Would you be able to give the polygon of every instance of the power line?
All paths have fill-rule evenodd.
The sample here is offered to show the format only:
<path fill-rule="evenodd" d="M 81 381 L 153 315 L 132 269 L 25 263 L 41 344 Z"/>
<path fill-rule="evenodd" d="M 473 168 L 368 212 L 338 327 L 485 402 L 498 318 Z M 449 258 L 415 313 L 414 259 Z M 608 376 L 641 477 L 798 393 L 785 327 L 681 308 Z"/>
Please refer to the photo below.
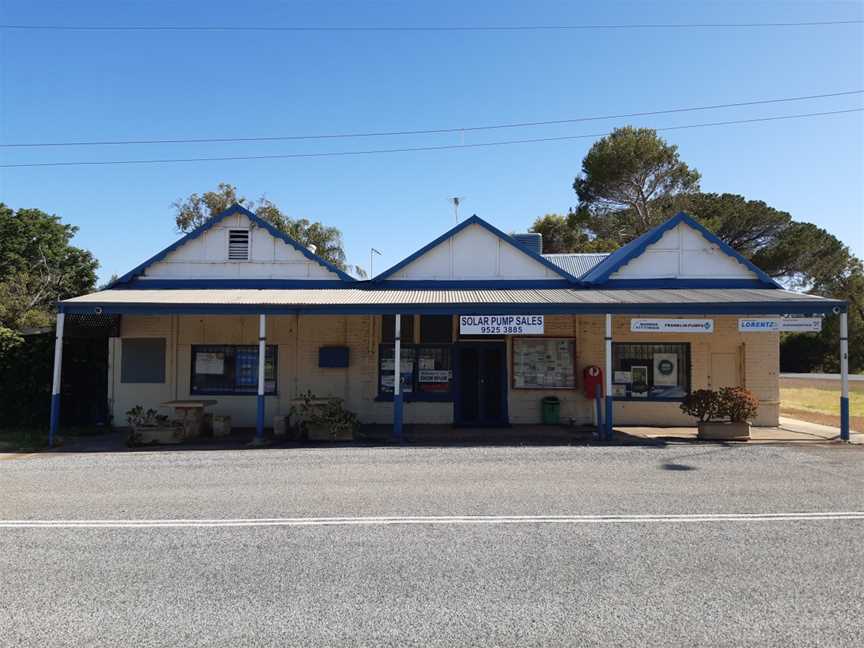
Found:
<path fill-rule="evenodd" d="M 552 120 L 447 128 L 411 130 L 323 134 L 246 137 L 200 138 L 79 141 L 74 142 L 10 143 L 0 143 L 0 148 L 70 147 L 79 146 L 135 145 L 200 143 L 262 142 L 271 141 L 338 139 L 456 133 L 568 124 L 572 123 L 651 116 L 678 113 L 791 102 L 863 94 L 864 90 L 855 90 L 821 94 L 690 107 L 599 116 L 591 116 Z"/>
<path fill-rule="evenodd" d="M 89 25 L 0 24 L 0 29 L 10 30 L 51 31 L 131 31 L 154 32 L 164 31 L 233 32 L 517 32 L 550 31 L 612 30 L 651 29 L 721 29 L 754 28 L 816 27 L 863 24 L 864 19 L 846 20 L 782 22 L 702 23 L 664 23 L 537 25 L 528 25 L 420 26 L 265 26 L 258 25 L 248 26 L 155 25 L 129 25 L 111 26 Z"/>
<path fill-rule="evenodd" d="M 233 161 L 356 156 L 397 153 L 479 148 L 521 144 L 562 141 L 602 137 L 609 134 L 609 132 L 576 135 L 499 141 L 479 143 L 362 150 L 329 152 L 210 157 L 93 161 L 42 162 L 0 164 L 1 168 L 84 166 L 180 163 L 216 161 Z M 656 128 L 655 131 L 670 131 L 719 126 L 765 122 L 862 112 L 864 108 L 841 110 L 734 120 L 682 125 Z"/>

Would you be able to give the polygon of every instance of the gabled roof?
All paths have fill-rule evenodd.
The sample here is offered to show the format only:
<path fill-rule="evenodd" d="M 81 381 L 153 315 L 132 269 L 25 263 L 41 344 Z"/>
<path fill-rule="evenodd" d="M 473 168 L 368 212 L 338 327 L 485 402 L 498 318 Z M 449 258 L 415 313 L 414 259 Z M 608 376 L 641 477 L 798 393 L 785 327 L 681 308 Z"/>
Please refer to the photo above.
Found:
<path fill-rule="evenodd" d="M 755 274 L 760 282 L 768 287 L 777 288 L 782 287 L 777 282 L 689 215 L 684 212 L 680 212 L 664 223 L 645 233 L 610 254 L 581 278 L 582 282 L 589 285 L 604 284 L 613 273 L 629 262 L 642 254 L 650 245 L 657 242 L 666 232 L 671 230 L 681 223 L 685 224 L 700 234 L 710 243 L 716 246 L 727 255 L 740 263 Z"/>
<path fill-rule="evenodd" d="M 482 219 L 475 214 L 446 232 L 442 235 L 393 266 L 371 279 L 372 283 L 380 282 L 386 279 L 437 246 L 453 237 L 463 230 L 472 225 L 478 225 L 554 272 L 569 281 L 574 282 L 575 278 L 557 265 L 525 246 L 515 239 Z"/>
<path fill-rule="evenodd" d="M 227 209 L 209 219 L 204 223 L 132 270 L 112 282 L 107 288 L 111 288 L 130 282 L 136 277 L 142 275 L 146 269 L 155 263 L 164 259 L 167 255 L 181 247 L 188 242 L 200 236 L 205 232 L 226 218 L 236 214 L 243 214 L 253 223 L 269 232 L 273 236 L 281 240 L 303 254 L 306 258 L 319 264 L 328 270 L 336 274 L 342 281 L 353 282 L 355 279 L 326 260 L 311 251 L 289 236 L 241 205 L 236 203 Z"/>

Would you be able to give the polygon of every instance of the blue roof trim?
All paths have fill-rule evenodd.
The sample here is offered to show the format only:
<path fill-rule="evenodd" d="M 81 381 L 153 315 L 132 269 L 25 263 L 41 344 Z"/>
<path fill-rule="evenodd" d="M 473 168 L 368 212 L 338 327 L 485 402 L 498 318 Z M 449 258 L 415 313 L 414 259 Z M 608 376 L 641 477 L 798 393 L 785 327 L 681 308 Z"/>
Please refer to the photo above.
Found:
<path fill-rule="evenodd" d="M 426 253 L 433 248 L 456 235 L 464 229 L 474 224 L 479 225 L 496 236 L 532 258 L 573 284 L 576 282 L 576 278 L 529 248 L 523 245 L 513 238 L 482 219 L 475 214 L 465 220 L 390 268 L 371 279 L 371 283 L 379 283 L 395 273 Z"/>
<path fill-rule="evenodd" d="M 781 288 L 780 284 L 727 244 L 721 240 L 712 232 L 684 212 L 680 212 L 669 220 L 633 240 L 612 253 L 581 278 L 582 282 L 589 285 L 603 284 L 609 279 L 610 275 L 632 260 L 641 255 L 647 247 L 656 242 L 667 232 L 681 223 L 685 223 L 700 233 L 704 238 L 756 274 L 762 285 L 774 288 Z"/>
<path fill-rule="evenodd" d="M 329 262 L 310 251 L 286 234 L 280 231 L 264 220 L 249 210 L 236 203 L 224 211 L 212 217 L 200 226 L 121 277 L 110 284 L 107 288 L 114 288 L 127 283 L 144 272 L 151 265 L 162 260 L 169 254 L 186 243 L 198 237 L 227 217 L 240 213 L 245 215 L 257 226 L 264 228 L 272 235 L 282 240 L 304 255 L 308 259 L 315 262 L 338 275 L 344 281 L 354 282 L 355 279 Z"/>
<path fill-rule="evenodd" d="M 685 302 L 678 303 L 608 304 L 552 304 L 546 303 L 526 304 L 467 304 L 335 305 L 313 305 L 293 306 L 289 305 L 247 304 L 224 305 L 212 304 L 136 304 L 62 303 L 61 308 L 65 313 L 85 314 L 98 312 L 104 314 L 259 314 L 330 314 L 353 315 L 388 314 L 609 314 L 634 316 L 655 315 L 699 315 L 707 317 L 723 315 L 766 315 L 834 313 L 835 308 L 845 313 L 849 304 L 839 300 L 825 300 L 807 305 L 795 300 L 785 301 L 709 303 Z"/>
<path fill-rule="evenodd" d="M 505 279 L 499 280 L 388 280 L 374 286 L 369 282 L 363 282 L 351 288 L 363 288 L 367 287 L 378 289 L 382 288 L 398 290 L 402 289 L 415 290 L 429 290 L 440 289 L 445 290 L 462 289 L 466 290 L 479 289 L 532 289 L 555 288 L 573 288 L 573 280 L 563 279 L 510 280 Z"/>
<path fill-rule="evenodd" d="M 757 279 L 671 279 L 610 279 L 599 286 L 592 285 L 587 288 L 598 290 L 631 289 L 698 289 L 702 288 L 723 289 L 766 289 L 765 283 Z"/>

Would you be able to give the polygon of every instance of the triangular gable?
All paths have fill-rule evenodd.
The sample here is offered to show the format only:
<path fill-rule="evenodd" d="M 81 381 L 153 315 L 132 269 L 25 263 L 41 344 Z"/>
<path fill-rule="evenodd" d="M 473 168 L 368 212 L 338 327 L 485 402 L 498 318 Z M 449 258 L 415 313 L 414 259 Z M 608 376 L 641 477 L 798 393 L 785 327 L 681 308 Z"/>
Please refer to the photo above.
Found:
<path fill-rule="evenodd" d="M 582 277 L 582 282 L 591 285 L 621 282 L 621 285 L 660 280 L 675 282 L 699 282 L 709 285 L 725 282 L 730 285 L 746 285 L 750 283 L 764 287 L 780 288 L 779 284 L 751 262 L 686 213 L 681 212 L 659 226 L 649 231 L 612 253 Z"/>
<path fill-rule="evenodd" d="M 372 279 L 373 283 L 385 280 L 396 282 L 437 281 L 461 282 L 468 281 L 572 281 L 576 279 L 565 271 L 475 215 L 464 221 L 402 261 Z"/>
<path fill-rule="evenodd" d="M 315 280 L 356 281 L 352 277 L 242 206 L 236 204 L 217 215 L 115 281 L 109 287 L 121 287 L 145 275 L 156 280 L 238 280 L 245 281 L 268 280 Z M 250 228 L 250 261 L 230 263 L 227 259 L 227 242 L 224 238 L 223 225 Z M 146 281 L 141 279 L 141 286 L 146 285 Z"/>

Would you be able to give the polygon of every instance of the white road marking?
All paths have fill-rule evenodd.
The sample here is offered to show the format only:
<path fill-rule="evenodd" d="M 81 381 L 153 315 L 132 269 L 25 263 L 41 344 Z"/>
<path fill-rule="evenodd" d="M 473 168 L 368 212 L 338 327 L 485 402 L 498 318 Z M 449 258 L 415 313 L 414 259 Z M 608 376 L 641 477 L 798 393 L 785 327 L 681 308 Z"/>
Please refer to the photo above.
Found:
<path fill-rule="evenodd" d="M 518 515 L 406 516 L 314 517 L 279 518 L 194 519 L 38 520 L 0 520 L 0 529 L 25 528 L 154 528 L 263 527 L 346 526 L 431 525 L 534 524 L 619 524 L 752 522 L 821 521 L 864 520 L 864 511 L 843 512 L 732 513 L 660 514 L 560 515 Z"/>

